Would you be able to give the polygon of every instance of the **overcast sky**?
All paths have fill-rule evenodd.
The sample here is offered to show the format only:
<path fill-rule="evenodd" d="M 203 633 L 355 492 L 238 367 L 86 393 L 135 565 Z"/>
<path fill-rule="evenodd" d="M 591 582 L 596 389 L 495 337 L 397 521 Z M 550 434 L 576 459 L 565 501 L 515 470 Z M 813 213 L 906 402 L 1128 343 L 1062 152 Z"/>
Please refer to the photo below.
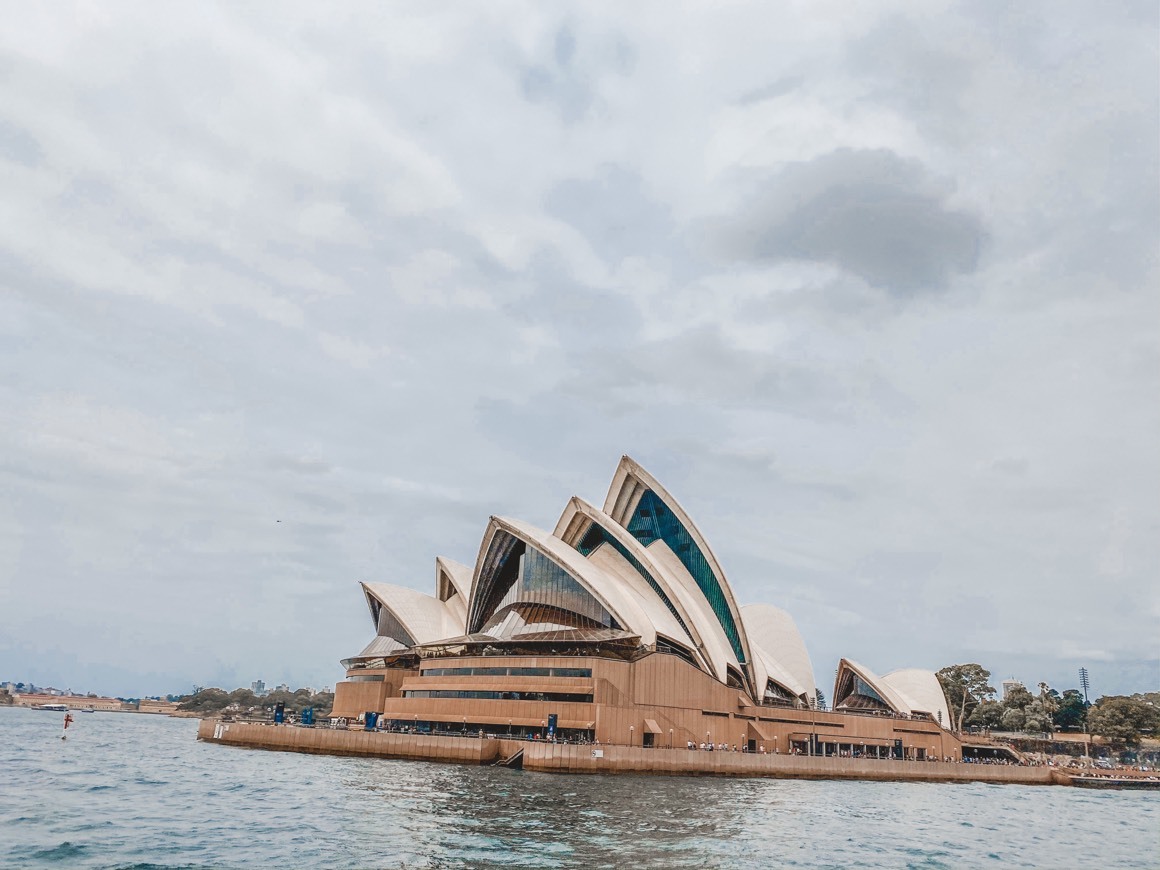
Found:
<path fill-rule="evenodd" d="M 771 4 L 302 4 L 7 4 L 0 36 L 0 677 L 126 695 L 251 682 L 333 685 L 374 632 L 357 581 L 384 581 L 432 592 L 436 554 L 472 564 L 489 514 L 511 515 L 550 529 L 573 493 L 600 504 L 620 455 L 628 452 L 668 486 L 706 533 L 741 602 L 772 602 L 794 614 L 827 696 L 841 655 L 879 671 L 979 660 L 996 675 L 1069 687 L 1086 664 L 1096 695 L 1160 687 L 1160 345 L 1157 21 L 1156 3 L 810 3 Z"/>

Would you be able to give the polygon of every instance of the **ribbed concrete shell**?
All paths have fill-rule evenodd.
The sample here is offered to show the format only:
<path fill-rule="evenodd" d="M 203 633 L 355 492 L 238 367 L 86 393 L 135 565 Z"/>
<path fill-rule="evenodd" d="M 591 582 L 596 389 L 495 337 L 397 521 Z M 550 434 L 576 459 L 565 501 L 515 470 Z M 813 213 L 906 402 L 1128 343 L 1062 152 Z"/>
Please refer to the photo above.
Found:
<path fill-rule="evenodd" d="M 488 573 L 487 562 L 493 539 L 502 532 L 522 541 L 540 552 L 577 582 L 613 616 L 624 630 L 639 635 L 645 645 L 656 644 L 656 630 L 654 622 L 633 592 L 607 572 L 548 532 L 517 520 L 492 516 L 482 540 L 473 578 L 471 599 L 466 633 L 480 632 L 489 614 L 484 612 L 495 576 Z"/>
<path fill-rule="evenodd" d="M 439 599 L 406 587 L 382 583 L 364 583 L 362 585 L 377 631 L 380 609 L 386 609 L 418 644 L 427 643 L 444 638 L 463 634 L 463 621 L 455 612 Z"/>
<path fill-rule="evenodd" d="M 538 552 L 583 588 L 624 634 L 639 637 L 642 646 L 680 655 L 720 682 L 741 686 L 760 705 L 769 679 L 782 691 L 811 704 L 814 700 L 814 675 L 809 657 L 793 619 L 784 611 L 766 604 L 739 608 L 717 559 L 686 511 L 656 479 L 628 457 L 621 457 L 602 510 L 576 496 L 569 501 L 552 534 L 516 519 L 490 517 L 473 569 L 445 557 L 436 558 L 435 597 L 389 584 L 363 584 L 373 616 L 384 606 L 419 646 L 467 636 L 483 638 L 496 629 L 504 638 L 517 622 L 484 630 L 489 614 L 482 612 L 500 600 L 491 594 L 507 556 L 503 548 L 522 545 Z M 547 599 L 527 600 L 528 607 L 547 607 Z M 578 641 L 593 640 L 597 635 L 586 629 L 587 636 L 575 635 Z M 389 644 L 377 638 L 371 646 L 384 651 Z"/>
<path fill-rule="evenodd" d="M 690 647 L 706 671 L 724 682 L 726 678 L 725 665 L 731 661 L 736 664 L 720 626 L 694 582 L 682 568 L 677 573 L 654 557 L 657 552 L 642 545 L 637 539 L 605 513 L 579 497 L 572 497 L 559 520 L 553 534 L 575 549 L 592 523 L 596 524 L 618 543 L 644 569 L 660 588 L 663 600 L 650 588 L 640 590 L 644 597 L 654 599 L 664 609 L 666 622 L 672 619 L 665 602 L 671 605 L 681 623 L 677 636 L 665 631 L 671 639 L 681 641 Z M 632 582 L 639 587 L 640 573 L 617 552 L 618 562 L 636 575 Z M 606 544 L 600 550 L 608 549 Z"/>
<path fill-rule="evenodd" d="M 472 568 L 456 561 L 441 556 L 436 558 L 436 597 L 443 602 L 454 612 L 461 623 L 465 624 L 472 579 Z"/>
<path fill-rule="evenodd" d="M 786 611 L 768 604 L 753 604 L 742 607 L 742 614 L 751 648 L 754 652 L 754 664 L 757 678 L 756 689 L 763 692 L 767 679 L 772 679 L 812 706 L 815 701 L 815 686 L 812 665 L 807 649 L 793 619 Z"/>
<path fill-rule="evenodd" d="M 938 678 L 932 671 L 920 669 L 900 669 L 889 673 L 882 677 L 881 681 L 892 688 L 907 704 L 911 713 L 923 713 L 928 714 L 945 727 L 950 727 L 951 721 L 944 692 Z"/>
<path fill-rule="evenodd" d="M 651 491 L 679 521 L 702 555 L 723 596 L 729 616 L 727 620 L 722 614 L 713 613 L 728 638 L 730 623 L 737 638 L 736 644 L 730 642 L 731 656 L 740 666 L 751 686 L 755 686 L 757 681 L 742 616 L 724 572 L 704 537 L 682 506 L 654 477 L 628 456 L 622 456 L 605 500 L 604 511 L 619 525 L 626 526 L 646 492 Z M 650 550 L 665 543 L 659 540 L 648 545 Z M 677 557 L 666 544 L 663 549 L 672 557 Z M 658 561 L 666 562 L 663 551 Z"/>
<path fill-rule="evenodd" d="M 866 667 L 855 661 L 844 658 L 840 660 L 835 680 L 832 706 L 837 709 L 854 693 L 851 689 L 850 678 L 857 677 L 870 687 L 893 712 L 904 714 L 910 714 L 910 706 L 893 688 L 884 682 L 882 678 Z"/>

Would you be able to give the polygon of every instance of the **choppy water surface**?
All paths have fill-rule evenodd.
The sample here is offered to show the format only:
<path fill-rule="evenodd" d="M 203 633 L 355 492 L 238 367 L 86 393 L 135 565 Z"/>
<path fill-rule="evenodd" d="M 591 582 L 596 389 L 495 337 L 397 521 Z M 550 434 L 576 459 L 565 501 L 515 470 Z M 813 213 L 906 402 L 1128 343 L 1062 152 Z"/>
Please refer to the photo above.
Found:
<path fill-rule="evenodd" d="M 196 721 L 112 713 L 79 714 L 66 742 L 59 739 L 62 714 L 0 707 L 0 864 L 6 866 L 133 867 L 607 867 L 1054 867 L 1160 867 L 1160 794 L 1043 787 L 827 782 L 626 776 L 567 776 L 448 765 L 271 753 L 196 743 Z"/>

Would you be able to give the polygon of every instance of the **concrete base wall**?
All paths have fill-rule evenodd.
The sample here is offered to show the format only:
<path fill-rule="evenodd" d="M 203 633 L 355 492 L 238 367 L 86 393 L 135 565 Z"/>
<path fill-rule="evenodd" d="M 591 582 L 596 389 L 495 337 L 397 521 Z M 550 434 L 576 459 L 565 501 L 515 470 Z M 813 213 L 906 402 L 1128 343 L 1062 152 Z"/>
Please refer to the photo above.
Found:
<path fill-rule="evenodd" d="M 676 775 L 766 776 L 779 778 L 943 782 L 981 782 L 1047 785 L 1055 783 L 1052 768 L 841 758 L 824 758 L 802 756 L 617 747 L 567 746 L 525 743 L 524 768 L 531 770 L 576 773 L 658 773 Z"/>
<path fill-rule="evenodd" d="M 522 749 L 524 769 L 546 772 L 571 773 L 641 773 L 675 775 L 761 776 L 779 778 L 941 782 L 981 782 L 1043 785 L 1071 783 L 1054 768 L 817 757 L 729 752 L 709 752 L 616 746 L 570 745 L 486 738 L 482 739 L 237 723 L 206 719 L 199 724 L 198 739 L 233 746 L 324 754 L 396 758 L 472 764 L 496 763 Z"/>
<path fill-rule="evenodd" d="M 413 759 L 473 764 L 493 762 L 499 755 L 499 741 L 494 739 L 435 737 L 422 735 L 296 727 L 251 723 L 227 723 L 206 719 L 199 724 L 198 739 L 221 744 L 261 749 L 339 755 Z"/>

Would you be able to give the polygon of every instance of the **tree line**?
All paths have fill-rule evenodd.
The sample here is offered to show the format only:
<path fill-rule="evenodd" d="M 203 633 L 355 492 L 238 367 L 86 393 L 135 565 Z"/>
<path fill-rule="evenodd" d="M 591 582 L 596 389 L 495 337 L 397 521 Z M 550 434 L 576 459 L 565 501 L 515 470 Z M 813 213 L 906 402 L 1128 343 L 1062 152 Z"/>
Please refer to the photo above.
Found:
<path fill-rule="evenodd" d="M 1103 737 L 1114 746 L 1137 748 L 1144 737 L 1155 736 L 1160 730 L 1160 693 L 1140 693 L 1129 696 L 1102 696 L 1092 705 L 1078 688 L 1064 689 L 1062 693 L 1043 682 L 1038 683 L 1036 694 L 1022 686 L 1015 687 L 1001 700 L 990 683 L 991 673 L 976 662 L 949 666 L 938 671 L 937 675 L 946 696 L 954 730 L 960 732 L 966 727 L 974 726 L 1006 731 L 1052 733 L 1057 731 L 1086 732 Z"/>
<path fill-rule="evenodd" d="M 177 709 L 204 715 L 222 713 L 228 709 L 245 713 L 272 712 L 277 703 L 283 703 L 286 714 L 300 715 L 306 707 L 313 707 L 317 718 L 329 717 L 333 707 L 334 694 L 329 692 L 312 693 L 304 688 L 293 692 L 275 690 L 259 697 L 249 689 L 241 688 L 228 692 L 219 688 L 204 688 L 181 699 Z"/>

